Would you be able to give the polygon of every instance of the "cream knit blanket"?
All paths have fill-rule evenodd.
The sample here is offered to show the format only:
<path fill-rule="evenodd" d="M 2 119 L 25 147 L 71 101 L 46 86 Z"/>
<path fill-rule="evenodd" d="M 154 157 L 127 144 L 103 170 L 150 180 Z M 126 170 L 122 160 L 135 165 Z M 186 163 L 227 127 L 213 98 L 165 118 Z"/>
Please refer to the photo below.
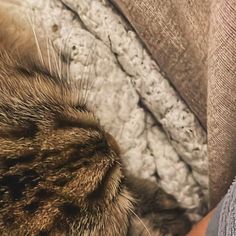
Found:
<path fill-rule="evenodd" d="M 201 215 L 203 206 L 206 202 L 208 185 L 207 178 L 208 167 L 207 162 L 207 156 L 206 135 L 196 119 L 161 72 L 161 68 L 154 62 L 131 27 L 120 15 L 110 2 L 103 0 L 28 0 L 30 7 L 43 24 L 39 26 L 45 28 L 55 44 L 60 50 L 61 44 L 66 43 L 67 50 L 71 55 L 70 73 L 76 79 L 82 79 L 93 80 L 93 85 L 89 93 L 89 103 L 93 108 L 101 123 L 116 139 L 120 145 L 123 154 L 123 160 L 128 170 L 134 175 L 151 181 L 155 184 L 161 185 L 164 190 L 175 196 L 181 205 L 188 210 L 190 216 L 194 219 Z"/>

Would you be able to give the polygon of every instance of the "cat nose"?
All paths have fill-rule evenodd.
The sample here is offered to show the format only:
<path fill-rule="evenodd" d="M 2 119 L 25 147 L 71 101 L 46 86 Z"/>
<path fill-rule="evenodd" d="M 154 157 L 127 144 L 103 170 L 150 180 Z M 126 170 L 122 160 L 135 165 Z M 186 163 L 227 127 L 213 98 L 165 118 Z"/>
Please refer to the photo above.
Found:
<path fill-rule="evenodd" d="M 120 154 L 120 149 L 116 141 L 112 135 L 106 132 L 105 133 L 105 137 L 108 143 L 109 147 L 111 147 L 111 148 L 117 155 L 118 157 Z"/>

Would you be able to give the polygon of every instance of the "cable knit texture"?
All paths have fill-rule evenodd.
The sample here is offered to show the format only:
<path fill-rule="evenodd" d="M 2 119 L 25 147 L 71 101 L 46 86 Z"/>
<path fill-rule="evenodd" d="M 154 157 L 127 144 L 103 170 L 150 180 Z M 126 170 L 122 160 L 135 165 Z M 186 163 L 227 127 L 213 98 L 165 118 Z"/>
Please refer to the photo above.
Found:
<path fill-rule="evenodd" d="M 175 196 L 182 206 L 188 209 L 189 214 L 194 220 L 198 218 L 206 201 L 208 184 L 207 177 L 207 157 L 206 134 L 194 116 L 161 73 L 157 65 L 152 59 L 133 30 L 108 1 L 100 0 L 29 0 L 30 6 L 42 23 L 40 27 L 45 29 L 56 46 L 63 49 L 62 44 L 66 44 L 66 48 L 71 54 L 70 74 L 76 79 L 93 80 L 93 85 L 89 92 L 88 103 L 93 108 L 101 123 L 116 139 L 120 145 L 123 155 L 123 159 L 128 171 L 134 175 L 161 185 L 165 191 Z"/>

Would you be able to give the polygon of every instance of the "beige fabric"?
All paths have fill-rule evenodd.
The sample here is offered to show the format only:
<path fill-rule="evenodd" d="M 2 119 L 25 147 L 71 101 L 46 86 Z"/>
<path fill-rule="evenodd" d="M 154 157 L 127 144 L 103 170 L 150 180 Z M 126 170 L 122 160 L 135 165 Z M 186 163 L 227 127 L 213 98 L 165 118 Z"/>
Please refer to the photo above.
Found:
<path fill-rule="evenodd" d="M 162 70 L 166 75 L 189 106 L 196 114 L 205 128 L 208 117 L 208 137 L 209 143 L 208 152 L 210 165 L 209 169 L 210 183 L 210 195 L 211 205 L 214 206 L 220 199 L 226 191 L 236 173 L 236 83 L 235 66 L 236 62 L 235 33 L 235 26 L 236 22 L 235 15 L 235 0 L 174 0 L 112 0 L 115 4 L 123 13 L 130 22 L 139 35 Z M 207 101 L 207 86 L 208 88 L 208 104 Z M 207 105 L 209 112 L 206 116 Z M 209 79 L 209 85 L 206 83 Z"/>
<path fill-rule="evenodd" d="M 208 148 L 210 175 L 210 190 L 212 205 L 219 201 L 221 197 L 225 194 L 234 177 L 236 174 L 236 0 L 215 0 L 212 5 L 211 28 L 210 26 L 208 65 L 209 65 L 208 84 Z"/>

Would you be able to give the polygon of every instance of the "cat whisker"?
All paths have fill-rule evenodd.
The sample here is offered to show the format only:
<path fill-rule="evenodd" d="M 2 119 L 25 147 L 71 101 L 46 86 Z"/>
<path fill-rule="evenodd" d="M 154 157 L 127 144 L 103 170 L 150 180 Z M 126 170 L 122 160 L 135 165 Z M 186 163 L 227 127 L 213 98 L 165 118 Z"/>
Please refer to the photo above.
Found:
<path fill-rule="evenodd" d="M 60 74 L 59 76 L 62 80 L 62 50 L 63 44 L 61 41 L 61 44 L 59 48 L 58 59 L 59 72 Z"/>
<path fill-rule="evenodd" d="M 90 81 L 91 67 L 93 65 L 93 57 L 92 60 L 90 60 L 92 52 L 93 54 L 94 52 L 95 44 L 95 40 L 94 38 L 93 45 L 86 58 L 84 70 L 83 71 L 80 79 L 79 80 L 79 84 L 78 82 L 80 94 L 79 95 L 79 101 L 77 102 L 83 106 L 86 104 L 88 95 L 88 91 L 93 87 L 89 88 Z M 89 65 L 89 61 L 92 61 L 90 64 Z"/>
<path fill-rule="evenodd" d="M 71 82 L 71 78 L 72 79 L 70 75 L 70 62 L 71 56 L 69 52 L 68 42 L 72 34 L 73 29 L 71 28 L 70 32 L 67 37 L 64 43 L 64 49 L 66 57 L 66 77 L 69 82 Z"/>
<path fill-rule="evenodd" d="M 92 80 L 89 79 L 87 82 L 87 95 L 89 90 L 90 91 L 92 88 L 95 82 L 95 74 L 92 78 Z M 90 63 L 94 66 L 95 57 L 96 51 L 96 47 L 97 45 L 95 40 L 97 39 L 94 39 L 92 47 L 91 52 L 93 52 L 92 63 Z M 87 97 L 86 95 L 86 99 L 87 101 Z"/>
<path fill-rule="evenodd" d="M 47 55 L 49 67 L 49 73 L 52 74 L 52 69 L 51 60 L 49 48 L 49 37 L 46 37 L 46 41 Z"/>
<path fill-rule="evenodd" d="M 44 65 L 45 64 L 43 58 L 43 56 L 39 43 L 35 29 L 35 25 L 33 24 L 36 22 L 33 22 L 33 12 L 32 12 L 31 13 L 32 17 L 31 18 L 29 14 L 26 10 L 26 15 L 28 19 L 28 21 L 31 27 L 34 37 L 38 53 L 39 58 L 41 62 Z M 32 11 L 32 8 L 31 10 Z"/>
<path fill-rule="evenodd" d="M 59 66 L 57 59 L 56 50 L 52 42 L 51 41 L 52 48 L 53 60 L 54 58 L 55 65 L 57 72 L 57 74 L 60 80 L 62 80 Z"/>
<path fill-rule="evenodd" d="M 132 214 L 137 218 L 140 223 L 141 223 L 148 234 L 150 236 L 151 236 L 151 234 L 147 227 L 138 215 L 131 209 L 129 209 Z"/>
<path fill-rule="evenodd" d="M 62 77 L 61 72 L 60 66 L 61 68 L 60 61 L 58 63 L 58 61 L 53 43 L 52 42 L 50 39 L 48 32 L 46 31 L 44 27 L 41 27 L 44 29 L 44 33 L 46 36 L 46 46 L 45 53 L 42 49 L 40 45 L 37 33 L 35 29 L 36 27 L 35 28 L 36 23 L 35 22 L 35 18 L 34 13 L 30 4 L 28 2 L 28 6 L 29 11 L 28 10 L 25 11 L 26 16 L 32 31 L 34 38 L 38 55 L 39 61 L 44 68 L 45 69 L 49 71 L 50 75 L 55 74 L 61 81 Z M 45 57 L 47 58 L 47 63 L 49 64 L 46 64 Z M 30 13 L 28 12 L 30 11 L 31 11 Z M 50 54 L 51 52 L 52 56 Z"/>
<path fill-rule="evenodd" d="M 87 82 L 85 85 L 85 89 L 84 87 L 85 91 L 84 98 L 84 103 L 86 103 L 88 98 L 88 94 L 92 87 L 89 87 L 90 83 L 89 78 L 92 70 L 92 66 L 93 64 L 89 66 L 89 68 Z"/>

